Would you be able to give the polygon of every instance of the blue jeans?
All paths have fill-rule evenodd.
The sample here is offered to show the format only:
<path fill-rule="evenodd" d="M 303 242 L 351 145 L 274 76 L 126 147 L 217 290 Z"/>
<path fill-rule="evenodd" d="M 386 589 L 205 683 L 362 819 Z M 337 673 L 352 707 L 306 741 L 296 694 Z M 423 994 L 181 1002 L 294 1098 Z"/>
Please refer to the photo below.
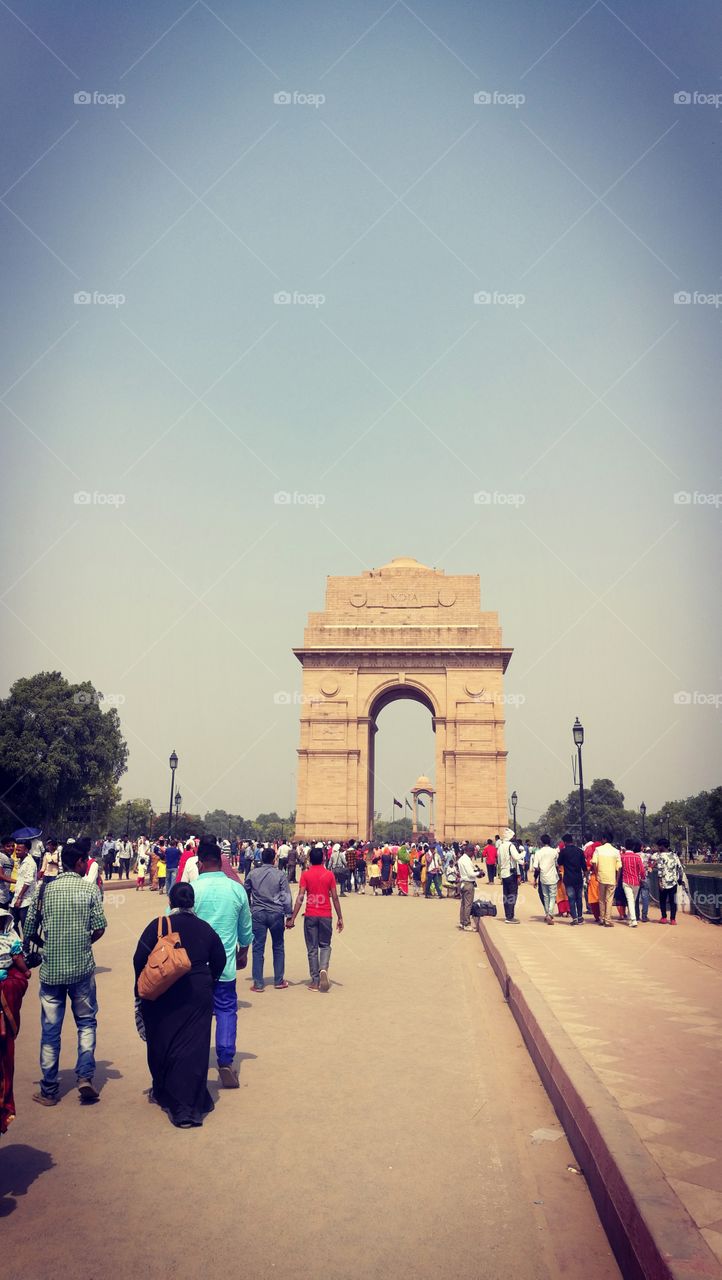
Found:
<path fill-rule="evenodd" d="M 72 984 L 62 985 L 40 984 L 41 1026 L 40 1064 L 42 1072 L 41 1091 L 45 1097 L 58 1097 L 58 1072 L 62 1028 L 66 1007 L 66 997 L 69 997 L 78 1035 L 78 1054 L 76 1066 L 77 1080 L 92 1079 L 95 1069 L 95 1052 L 98 1008 L 94 973 Z"/>
<path fill-rule="evenodd" d="M 577 884 L 573 883 L 564 882 L 570 907 L 571 916 L 573 920 L 582 918 L 584 910 L 583 893 L 583 887 L 581 882 Z"/>
<path fill-rule="evenodd" d="M 216 1053 L 219 1067 L 231 1065 L 235 1056 L 237 1031 L 237 1007 L 236 980 L 227 981 L 220 980 L 215 984 L 213 1000 L 216 1023 Z"/>
<path fill-rule="evenodd" d="M 438 898 L 442 898 L 442 876 L 440 872 L 431 874 L 427 873 L 425 897 L 430 898 L 432 895 L 431 889 L 435 887 Z"/>
<path fill-rule="evenodd" d="M 547 884 L 540 882 L 540 891 L 544 910 L 546 916 L 551 916 L 553 906 L 556 901 L 557 886 L 556 883 L 552 884 Z"/>
<path fill-rule="evenodd" d="M 650 900 L 650 892 L 647 883 L 640 884 L 637 900 L 637 916 L 643 921 L 647 922 Z"/>
<path fill-rule="evenodd" d="M 165 889 L 166 894 L 170 895 L 171 890 L 177 878 L 177 868 L 167 868 L 166 874 Z"/>
<path fill-rule="evenodd" d="M 284 981 L 285 953 L 285 920 L 282 912 L 258 908 L 252 912 L 253 939 L 252 956 L 252 976 L 254 985 L 264 987 L 263 967 L 267 931 L 271 934 L 273 957 L 274 981 L 276 985 Z"/>

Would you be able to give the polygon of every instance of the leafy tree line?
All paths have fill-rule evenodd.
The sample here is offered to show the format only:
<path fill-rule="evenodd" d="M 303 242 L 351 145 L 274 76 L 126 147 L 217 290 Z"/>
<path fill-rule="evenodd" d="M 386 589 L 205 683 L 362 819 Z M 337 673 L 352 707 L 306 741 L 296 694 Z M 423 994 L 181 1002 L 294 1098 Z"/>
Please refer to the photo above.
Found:
<path fill-rule="evenodd" d="M 16 681 L 0 704 L 0 821 L 3 831 L 35 825 L 62 838 L 82 830 L 95 834 L 111 829 L 115 835 L 168 834 L 168 811 L 155 814 L 149 798 L 121 799 L 119 783 L 127 767 L 128 749 L 122 735 L 118 712 L 89 681 L 71 684 L 58 672 L 43 672 Z M 688 828 L 690 844 L 722 845 L 722 786 L 684 799 L 668 801 L 659 810 L 645 814 L 647 839 L 669 834 L 673 842 L 681 843 Z M 279 838 L 294 833 L 295 812 L 284 818 L 274 811 L 258 814 L 254 820 L 218 808 L 203 815 L 186 811 L 173 818 L 173 834 L 183 836 L 204 831 L 222 838 Z M 641 813 L 626 808 L 624 796 L 610 779 L 600 778 L 585 789 L 585 827 L 588 835 L 611 829 L 616 838 L 642 834 Z M 554 801 L 537 821 L 518 828 L 521 835 L 535 840 L 545 831 L 556 837 L 568 830 L 578 836 L 580 828 L 579 794 L 576 788 L 565 799 Z M 376 820 L 376 836 L 410 838 L 411 820 L 405 815 L 392 823 Z M 496 833 L 480 831 L 479 840 Z"/>
<path fill-rule="evenodd" d="M 722 844 L 722 786 L 681 800 L 667 801 L 659 810 L 646 812 L 644 825 L 647 841 L 653 841 L 656 837 L 668 835 L 674 844 L 684 841 L 688 831 L 690 845 L 709 844 L 716 847 Z M 608 829 L 617 839 L 633 836 L 642 837 L 642 816 L 638 809 L 630 810 L 625 807 L 624 796 L 610 779 L 596 779 L 584 790 L 585 834 L 598 837 Z M 580 830 L 580 793 L 576 788 L 563 800 L 554 801 L 536 822 L 524 825 L 523 835 L 535 841 L 544 831 L 555 837 L 569 831 L 578 837 Z"/>

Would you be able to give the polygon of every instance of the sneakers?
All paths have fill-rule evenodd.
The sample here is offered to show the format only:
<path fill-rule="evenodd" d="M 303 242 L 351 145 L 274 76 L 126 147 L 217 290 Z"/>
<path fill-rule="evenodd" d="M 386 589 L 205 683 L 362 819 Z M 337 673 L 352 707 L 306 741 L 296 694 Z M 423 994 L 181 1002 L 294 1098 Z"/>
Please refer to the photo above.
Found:
<path fill-rule="evenodd" d="M 661 917 L 659 921 L 660 924 L 667 924 L 668 922 L 666 917 Z"/>
<path fill-rule="evenodd" d="M 250 992 L 261 993 L 265 990 L 264 986 L 258 985 L 254 983 L 250 986 Z"/>
<path fill-rule="evenodd" d="M 51 1096 L 44 1095 L 40 1090 L 32 1094 L 33 1101 L 43 1106 L 50 1107 L 56 1106 L 59 1102 L 59 1098 L 57 1095 Z"/>
<path fill-rule="evenodd" d="M 324 992 L 329 992 L 330 984 L 327 970 L 323 969 L 320 970 L 319 981 L 319 991 Z"/>
<path fill-rule="evenodd" d="M 319 991 L 319 984 L 316 982 L 310 982 L 306 988 L 310 991 Z"/>
<path fill-rule="evenodd" d="M 288 981 L 284 980 L 278 983 L 274 983 L 274 987 L 278 990 L 287 989 L 289 985 Z"/>
<path fill-rule="evenodd" d="M 219 1065 L 219 1077 L 223 1088 L 236 1089 L 240 1087 L 238 1074 L 230 1064 L 223 1066 Z"/>
<path fill-rule="evenodd" d="M 677 923 L 676 919 L 670 919 L 669 923 L 671 926 L 675 926 L 678 924 Z"/>
<path fill-rule="evenodd" d="M 92 1079 L 82 1079 L 78 1081 L 78 1092 L 81 1103 L 88 1104 L 96 1103 L 100 1099 L 100 1094 L 93 1084 Z"/>

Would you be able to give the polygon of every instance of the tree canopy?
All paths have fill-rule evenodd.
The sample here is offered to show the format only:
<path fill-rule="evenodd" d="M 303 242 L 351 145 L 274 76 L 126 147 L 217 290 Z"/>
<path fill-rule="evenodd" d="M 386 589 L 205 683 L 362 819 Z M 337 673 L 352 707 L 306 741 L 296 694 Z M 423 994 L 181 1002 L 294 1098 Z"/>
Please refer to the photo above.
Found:
<path fill-rule="evenodd" d="M 118 782 L 125 771 L 128 753 L 116 708 L 102 709 L 103 695 L 88 681 L 72 685 L 58 672 L 43 672 L 14 682 L 7 698 L 0 700 L 0 789 L 3 826 L 44 826 L 49 821 L 98 821 L 107 815 L 119 797 Z"/>

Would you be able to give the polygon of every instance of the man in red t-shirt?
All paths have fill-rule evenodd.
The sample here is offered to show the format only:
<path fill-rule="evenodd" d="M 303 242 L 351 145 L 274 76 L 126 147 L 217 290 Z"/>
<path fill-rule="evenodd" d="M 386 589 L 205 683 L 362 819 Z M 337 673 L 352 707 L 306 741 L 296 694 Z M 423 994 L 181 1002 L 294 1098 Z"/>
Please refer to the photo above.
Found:
<path fill-rule="evenodd" d="M 307 949 L 311 982 L 308 989 L 329 992 L 328 971 L 331 951 L 332 929 L 332 902 L 337 918 L 337 932 L 343 931 L 343 921 L 334 874 L 323 866 L 323 846 L 318 846 L 310 850 L 310 865 L 301 875 L 298 892 L 292 915 L 286 920 L 286 928 L 292 928 L 306 897 L 306 909 L 304 917 L 304 935 Z"/>
<path fill-rule="evenodd" d="M 498 851 L 497 846 L 491 838 L 489 838 L 482 852 L 482 856 L 485 861 L 489 878 L 489 885 L 494 883 L 496 873 L 498 858 Z"/>

